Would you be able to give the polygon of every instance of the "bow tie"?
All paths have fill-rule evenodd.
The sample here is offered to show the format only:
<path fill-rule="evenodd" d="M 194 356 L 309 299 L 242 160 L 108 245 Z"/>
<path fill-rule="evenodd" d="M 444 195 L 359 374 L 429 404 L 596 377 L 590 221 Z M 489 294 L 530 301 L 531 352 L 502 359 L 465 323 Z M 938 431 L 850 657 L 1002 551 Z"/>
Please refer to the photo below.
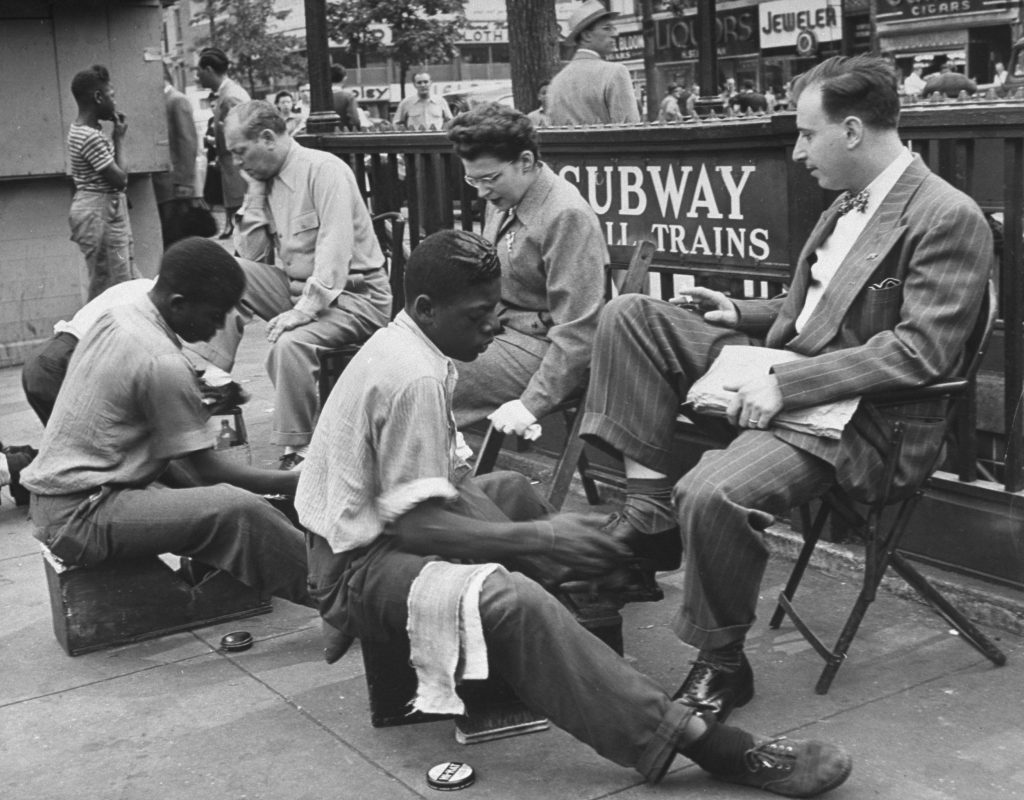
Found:
<path fill-rule="evenodd" d="M 864 189 L 855 195 L 847 191 L 840 199 L 838 210 L 839 215 L 844 215 L 850 211 L 855 209 L 861 213 L 865 213 L 869 199 L 868 189 Z"/>

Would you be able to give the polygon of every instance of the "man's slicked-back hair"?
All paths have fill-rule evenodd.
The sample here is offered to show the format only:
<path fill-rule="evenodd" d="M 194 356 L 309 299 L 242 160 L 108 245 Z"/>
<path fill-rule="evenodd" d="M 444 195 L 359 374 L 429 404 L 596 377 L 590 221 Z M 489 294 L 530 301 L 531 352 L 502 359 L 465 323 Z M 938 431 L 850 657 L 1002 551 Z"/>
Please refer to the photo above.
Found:
<path fill-rule="evenodd" d="M 181 294 L 186 300 L 206 302 L 221 308 L 228 308 L 237 303 L 245 288 L 246 281 L 244 273 L 237 260 L 216 242 L 198 237 L 190 237 L 174 243 L 163 254 L 156 284 L 157 292 Z"/>
<path fill-rule="evenodd" d="M 227 55 L 220 48 L 212 47 L 201 49 L 198 62 L 198 67 L 208 67 L 221 76 L 227 72 L 231 62 Z"/>
<path fill-rule="evenodd" d="M 269 129 L 278 135 L 285 134 L 287 130 L 287 123 L 276 106 L 264 100 L 250 100 L 233 107 L 229 112 L 228 116 L 237 120 L 246 139 L 255 140 L 263 130 Z"/>
<path fill-rule="evenodd" d="M 428 295 L 436 304 L 445 305 L 453 301 L 473 287 L 500 279 L 501 269 L 495 247 L 485 238 L 472 232 L 460 230 L 441 230 L 423 239 L 410 255 L 406 263 L 404 279 L 407 302 L 412 304 L 419 295 Z"/>
<path fill-rule="evenodd" d="M 77 102 L 86 102 L 91 100 L 95 92 L 100 90 L 110 83 L 110 75 L 108 70 L 105 66 L 97 64 L 77 73 L 73 78 L 71 84 L 71 91 Z"/>
<path fill-rule="evenodd" d="M 471 161 L 487 155 L 504 162 L 515 160 L 523 151 L 530 151 L 535 158 L 539 157 L 535 128 L 529 118 L 523 112 L 495 103 L 485 103 L 457 115 L 450 125 L 447 134 L 457 157 Z"/>
<path fill-rule="evenodd" d="M 346 78 L 347 72 L 344 66 L 336 63 L 331 65 L 330 68 L 331 79 L 332 83 L 340 83 Z"/>
<path fill-rule="evenodd" d="M 797 78 L 793 86 L 793 96 L 798 99 L 803 91 L 816 86 L 821 92 L 823 110 L 830 120 L 838 121 L 850 116 L 857 116 L 866 126 L 878 129 L 894 129 L 898 127 L 900 108 L 898 91 L 899 77 L 890 61 L 873 55 L 860 55 L 852 57 L 835 56 L 825 60 Z"/>

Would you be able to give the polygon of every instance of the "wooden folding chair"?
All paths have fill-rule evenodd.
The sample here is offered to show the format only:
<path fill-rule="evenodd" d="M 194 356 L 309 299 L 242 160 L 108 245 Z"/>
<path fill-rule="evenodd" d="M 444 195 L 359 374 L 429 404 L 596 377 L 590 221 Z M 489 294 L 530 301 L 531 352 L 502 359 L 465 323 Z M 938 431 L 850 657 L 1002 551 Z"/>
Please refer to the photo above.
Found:
<path fill-rule="evenodd" d="M 584 450 L 584 444 L 579 435 L 587 383 L 586 376 L 580 388 L 553 409 L 548 416 L 558 413 L 565 415 L 567 426 L 566 443 L 556 462 L 547 501 L 556 509 L 561 508 L 570 487 L 574 470 L 579 472 L 588 501 L 593 505 L 601 502 L 595 483 L 588 473 L 589 466 Z M 639 293 L 645 288 L 651 263 L 656 250 L 654 243 L 643 239 L 634 246 L 624 277 L 618 287 L 618 294 Z M 485 474 L 493 470 L 505 436 L 490 424 L 480 447 L 474 469 L 474 475 Z"/>
<path fill-rule="evenodd" d="M 998 666 L 1005 664 L 1005 655 L 938 591 L 932 583 L 913 566 L 898 548 L 911 516 L 941 458 L 941 452 L 936 455 L 920 484 L 892 497 L 891 486 L 904 435 L 903 423 L 895 422 L 892 426 L 889 452 L 878 499 L 869 505 L 866 513 L 860 510 L 838 486 L 832 488 L 821 498 L 821 506 L 812 521 L 809 505 L 801 507 L 803 546 L 770 622 L 770 627 L 778 628 L 785 616 L 789 615 L 798 630 L 826 663 L 815 688 L 817 694 L 826 694 L 846 656 L 868 607 L 875 598 L 882 579 L 890 567 L 918 592 L 934 610 L 959 632 L 965 641 Z M 865 543 L 865 567 L 861 589 L 834 647 L 828 648 L 794 608 L 792 601 L 814 549 L 829 518 L 841 518 Z M 947 436 L 954 437 L 957 427 L 959 406 L 972 398 L 977 374 L 996 319 L 996 296 L 994 283 L 990 280 L 987 293 L 973 331 L 966 344 L 964 362 L 960 377 L 918 388 L 882 393 L 862 398 L 876 406 L 892 406 L 944 398 L 949 402 L 945 419 Z M 887 510 L 896 512 L 883 521 L 883 513 Z"/>

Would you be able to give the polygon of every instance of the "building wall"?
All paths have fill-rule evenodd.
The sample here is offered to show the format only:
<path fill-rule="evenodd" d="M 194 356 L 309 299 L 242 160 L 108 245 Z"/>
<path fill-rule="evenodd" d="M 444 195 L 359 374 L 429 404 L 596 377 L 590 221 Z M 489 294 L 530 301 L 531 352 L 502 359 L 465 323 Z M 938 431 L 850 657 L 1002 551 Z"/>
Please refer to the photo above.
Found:
<path fill-rule="evenodd" d="M 68 126 L 78 112 L 69 88 L 74 73 L 98 62 L 110 68 L 118 106 L 128 117 L 129 128 L 125 143 L 136 260 L 143 274 L 155 275 L 161 249 L 160 227 L 149 173 L 166 170 L 169 162 L 162 85 L 160 26 L 161 10 L 158 0 L 90 0 L 50 2 L 24 0 L 0 5 L 0 78 L 9 113 L 0 118 L 0 139 L 6 143 L 0 169 L 0 367 L 20 363 L 33 347 L 50 335 L 54 322 L 72 315 L 83 303 L 84 258 L 69 238 L 68 212 L 73 191 L 64 143 Z"/>

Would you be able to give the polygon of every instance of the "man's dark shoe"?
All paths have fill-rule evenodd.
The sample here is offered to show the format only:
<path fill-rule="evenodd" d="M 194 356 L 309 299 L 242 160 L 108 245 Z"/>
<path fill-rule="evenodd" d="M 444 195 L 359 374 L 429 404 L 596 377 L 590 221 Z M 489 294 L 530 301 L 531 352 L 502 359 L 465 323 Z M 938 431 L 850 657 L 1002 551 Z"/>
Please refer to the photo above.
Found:
<path fill-rule="evenodd" d="M 744 753 L 744 771 L 730 774 L 714 774 L 715 778 L 728 782 L 751 786 L 788 797 L 807 798 L 817 796 L 842 784 L 850 775 L 852 768 L 852 758 L 841 747 L 817 740 L 793 740 L 782 738 L 764 741 Z"/>
<path fill-rule="evenodd" d="M 633 551 L 636 567 L 652 571 L 669 571 L 678 569 L 681 565 L 682 553 L 682 542 L 680 529 L 676 526 L 661 532 L 649 534 L 638 531 L 619 513 L 613 513 L 602 527 L 609 535 L 627 544 Z"/>
<path fill-rule="evenodd" d="M 589 602 L 607 602 L 620 608 L 628 602 L 658 602 L 664 598 L 664 592 L 657 583 L 653 571 L 640 570 L 634 567 L 622 567 L 614 570 L 598 578 L 572 580 L 559 583 L 557 589 L 566 595 L 579 595 L 587 598 Z"/>
<path fill-rule="evenodd" d="M 305 457 L 296 452 L 292 452 L 284 455 L 279 459 L 278 469 L 282 471 L 290 471 L 299 469 Z"/>
<path fill-rule="evenodd" d="M 739 668 L 730 670 L 702 656 L 698 656 L 686 678 L 672 698 L 703 712 L 710 712 L 721 722 L 725 722 L 733 709 L 747 704 L 754 696 L 754 685 L 752 669 L 745 654 L 741 652 Z"/>
<path fill-rule="evenodd" d="M 21 473 L 35 458 L 38 454 L 37 450 L 30 446 L 11 446 L 3 448 L 3 452 L 6 458 L 11 478 L 9 486 L 9 490 L 15 502 L 16 506 L 21 507 L 28 505 L 30 498 L 30 492 L 21 485 L 20 480 Z"/>
<path fill-rule="evenodd" d="M 211 416 L 224 414 L 249 401 L 251 395 L 237 383 L 233 381 L 219 386 L 211 386 L 201 379 L 200 384 L 202 399 L 202 403 Z"/>
<path fill-rule="evenodd" d="M 333 664 L 342 658 L 350 648 L 354 641 L 353 637 L 339 630 L 325 620 L 322 620 L 321 633 L 324 646 L 323 651 L 326 664 Z"/>

